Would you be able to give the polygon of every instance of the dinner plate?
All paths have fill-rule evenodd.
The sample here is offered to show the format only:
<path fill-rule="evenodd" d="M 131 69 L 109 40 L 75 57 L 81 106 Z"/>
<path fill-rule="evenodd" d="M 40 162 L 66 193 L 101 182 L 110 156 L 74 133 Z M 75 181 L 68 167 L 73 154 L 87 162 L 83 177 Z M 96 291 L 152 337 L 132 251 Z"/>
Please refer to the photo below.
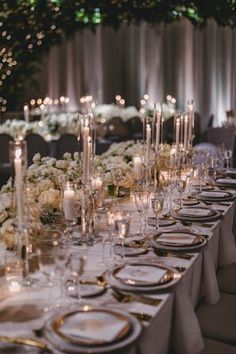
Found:
<path fill-rule="evenodd" d="M 157 261 L 156 263 L 151 262 L 132 262 L 121 265 L 116 266 L 106 272 L 105 277 L 108 283 L 113 287 L 123 291 L 127 291 L 148 293 L 169 288 L 177 282 L 179 278 L 179 272 L 175 269 L 162 263 Z"/>
<path fill-rule="evenodd" d="M 215 181 L 215 185 L 220 187 L 220 186 L 228 188 L 236 188 L 236 180 L 232 178 L 220 178 Z"/>
<path fill-rule="evenodd" d="M 202 185 L 201 188 L 201 190 L 205 191 L 210 190 L 212 190 L 214 187 L 211 185 Z M 193 189 L 194 188 L 199 190 L 200 189 L 200 185 L 193 185 Z"/>
<path fill-rule="evenodd" d="M 170 218 L 164 218 L 164 217 L 159 219 L 159 227 L 166 227 L 171 226 L 177 223 L 176 222 L 174 219 Z M 152 217 L 148 218 L 148 225 L 156 227 L 156 218 Z"/>
<path fill-rule="evenodd" d="M 125 245 L 124 249 L 124 253 L 125 257 L 131 257 L 148 253 L 148 251 L 147 246 L 143 245 L 142 247 L 141 245 L 137 247 L 136 245 L 132 246 L 132 241 L 129 246 L 129 244 Z M 114 248 L 114 253 L 121 256 L 123 252 L 123 250 L 121 246 L 117 245 Z"/>
<path fill-rule="evenodd" d="M 92 307 L 87 305 L 79 308 L 69 309 L 66 311 L 59 312 L 47 320 L 44 331 L 45 336 L 50 343 L 56 348 L 65 353 L 104 353 L 122 349 L 133 343 L 139 336 L 141 332 L 141 324 L 135 317 L 128 313 L 120 310 L 116 310 L 103 307 Z"/>
<path fill-rule="evenodd" d="M 182 201 L 184 206 L 190 206 L 199 204 L 199 201 L 196 199 L 187 198 L 183 198 Z"/>
<path fill-rule="evenodd" d="M 205 191 L 198 194 L 197 197 L 200 200 L 213 201 L 231 201 L 235 199 L 235 197 L 232 193 L 224 191 L 215 191 L 215 190 L 213 191 L 205 192 Z"/>
<path fill-rule="evenodd" d="M 193 252 L 199 250 L 199 248 L 203 247 L 207 242 L 206 238 L 204 236 L 192 233 L 188 231 L 180 231 L 176 230 L 176 231 L 161 232 L 156 235 L 154 235 L 151 241 L 151 245 L 152 245 L 154 249 L 158 249 L 180 251 L 191 251 Z"/>
<path fill-rule="evenodd" d="M 213 221 L 218 219 L 221 217 L 221 213 L 217 210 L 201 207 L 190 207 L 188 208 L 181 208 L 179 211 L 175 212 L 175 217 L 180 220 L 187 221 L 202 222 L 209 221 Z M 197 211 L 200 210 L 204 210 L 209 211 L 209 214 L 207 215 L 197 215 Z M 183 211 L 184 209 L 188 209 L 187 210 L 188 212 L 188 214 L 181 214 L 181 210 Z M 191 213 L 192 210 L 192 215 Z"/>

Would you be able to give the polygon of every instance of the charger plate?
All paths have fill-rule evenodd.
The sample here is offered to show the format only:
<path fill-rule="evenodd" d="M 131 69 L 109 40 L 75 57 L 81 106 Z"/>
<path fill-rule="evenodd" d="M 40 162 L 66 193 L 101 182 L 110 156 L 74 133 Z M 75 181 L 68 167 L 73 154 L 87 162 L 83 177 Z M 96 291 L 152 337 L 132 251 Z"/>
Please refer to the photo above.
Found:
<path fill-rule="evenodd" d="M 56 314 L 47 320 L 44 331 L 44 335 L 51 344 L 53 346 L 63 352 L 68 353 L 105 353 L 123 349 L 123 348 L 127 347 L 137 340 L 141 332 L 141 324 L 135 317 L 128 313 L 123 311 L 111 309 L 103 307 L 91 307 L 87 305 L 79 308 L 65 310 Z M 105 333 L 111 330 L 112 325 L 120 326 L 115 337 L 99 340 L 98 331 L 102 328 Z M 88 331 L 92 332 L 95 337 L 89 337 Z M 74 327 L 72 330 L 70 326 Z"/>
<path fill-rule="evenodd" d="M 156 235 L 154 235 L 151 241 L 151 244 L 153 248 L 158 250 L 159 249 L 170 251 L 188 251 L 193 252 L 197 251 L 202 247 L 206 245 L 207 241 L 206 237 L 192 233 L 188 231 L 180 231 L 176 230 L 176 231 L 161 232 Z M 164 235 L 169 236 L 170 237 L 170 241 L 162 241 L 161 238 Z"/>
<path fill-rule="evenodd" d="M 221 215 L 220 211 L 211 209 L 209 215 L 205 216 L 198 216 L 195 214 L 196 210 L 201 210 L 199 209 L 205 210 L 209 210 L 209 208 L 199 207 L 189 207 L 188 210 L 188 212 L 192 210 L 194 214 L 190 215 L 185 215 L 183 214 L 181 215 L 180 211 L 185 208 L 180 209 L 180 210 L 175 212 L 175 218 L 185 221 L 202 222 L 214 221 L 220 218 L 221 216 Z"/>
<path fill-rule="evenodd" d="M 200 200 L 213 201 L 211 202 L 217 201 L 215 202 L 222 201 L 232 201 L 236 198 L 235 197 L 232 193 L 225 191 L 218 191 L 218 190 L 216 191 L 202 192 L 197 195 L 197 198 Z"/>
<path fill-rule="evenodd" d="M 180 273 L 175 269 L 167 265 L 157 261 L 156 263 L 150 262 L 132 262 L 117 266 L 116 266 L 106 272 L 105 277 L 108 283 L 113 287 L 123 291 L 134 292 L 139 292 L 148 293 L 169 288 L 173 286 L 177 282 L 180 277 Z M 125 278 L 120 277 L 121 272 L 127 267 L 131 271 L 130 275 Z M 153 274 L 153 280 L 147 280 L 148 275 Z M 139 273 L 139 280 L 137 277 L 137 273 Z M 134 272 L 135 276 L 132 275 L 132 271 Z M 156 275 L 156 280 L 154 279 Z"/>
<path fill-rule="evenodd" d="M 236 180 L 232 178 L 220 178 L 215 181 L 215 185 L 221 187 L 232 188 L 236 188 Z"/>

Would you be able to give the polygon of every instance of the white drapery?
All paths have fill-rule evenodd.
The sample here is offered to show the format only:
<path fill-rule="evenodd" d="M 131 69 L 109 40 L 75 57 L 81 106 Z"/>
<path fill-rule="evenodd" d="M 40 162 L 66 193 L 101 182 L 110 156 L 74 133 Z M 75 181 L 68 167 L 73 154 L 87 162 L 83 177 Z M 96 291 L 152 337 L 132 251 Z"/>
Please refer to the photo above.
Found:
<path fill-rule="evenodd" d="M 126 100 L 126 104 L 139 106 L 139 98 L 148 92 L 152 101 L 160 100 L 164 101 L 167 93 L 177 98 L 177 109 L 184 110 L 188 99 L 195 99 L 196 109 L 201 115 L 203 129 L 207 126 L 210 115 L 214 113 L 214 125 L 220 125 L 225 118 L 225 110 L 236 109 L 236 31 L 226 27 L 219 27 L 214 21 L 210 21 L 205 29 L 200 30 L 192 26 L 186 19 L 172 24 L 152 27 L 144 23 L 138 26 L 134 25 L 123 25 L 116 31 L 107 27 L 98 27 L 95 33 L 88 29 L 77 33 L 71 39 L 65 39 L 62 45 L 51 48 L 46 66 L 47 74 L 43 73 L 43 78 L 47 77 L 42 94 L 55 98 L 65 95 L 70 97 L 70 109 L 77 108 L 81 95 L 92 94 L 96 99 L 98 103 L 113 103 L 116 94 L 122 95 Z"/>

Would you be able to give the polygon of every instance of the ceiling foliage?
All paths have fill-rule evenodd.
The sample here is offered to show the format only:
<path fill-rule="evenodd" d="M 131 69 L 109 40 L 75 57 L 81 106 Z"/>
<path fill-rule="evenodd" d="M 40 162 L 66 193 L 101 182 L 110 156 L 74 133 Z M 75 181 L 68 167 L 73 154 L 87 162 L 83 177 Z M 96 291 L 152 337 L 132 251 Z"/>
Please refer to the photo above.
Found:
<path fill-rule="evenodd" d="M 22 93 L 27 85 L 32 84 L 33 74 L 37 69 L 43 55 L 52 46 L 60 41 L 64 35 L 71 35 L 76 31 L 89 27 L 94 31 L 97 25 L 111 26 L 117 29 L 122 22 L 137 24 L 142 21 L 146 21 L 151 25 L 162 23 L 168 23 L 185 18 L 197 26 L 204 26 L 209 18 L 213 18 L 219 25 L 235 27 L 236 23 L 236 0 L 197 0 L 193 1 L 175 0 L 76 0 L 0 0 L 0 111 L 5 111 L 7 107 L 13 109 L 22 104 Z"/>

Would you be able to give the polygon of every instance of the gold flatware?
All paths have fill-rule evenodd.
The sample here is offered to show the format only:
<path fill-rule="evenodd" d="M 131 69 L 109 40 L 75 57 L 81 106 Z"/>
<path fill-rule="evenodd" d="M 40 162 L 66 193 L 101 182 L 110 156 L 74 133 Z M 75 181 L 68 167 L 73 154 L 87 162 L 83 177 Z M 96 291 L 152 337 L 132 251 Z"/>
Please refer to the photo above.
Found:
<path fill-rule="evenodd" d="M 182 252 L 167 251 L 158 249 L 159 250 L 155 249 L 154 248 L 154 252 L 159 256 L 164 257 L 173 257 L 181 259 L 190 260 L 193 256 L 193 255 Z"/>
<path fill-rule="evenodd" d="M 140 295 L 132 294 L 124 294 L 117 290 L 118 289 L 113 289 L 112 293 L 115 298 L 120 302 L 126 303 L 129 302 L 138 302 L 149 305 L 153 306 L 157 306 L 161 303 L 162 299 L 155 299 Z"/>
<path fill-rule="evenodd" d="M 138 320 L 143 321 L 149 322 L 152 318 L 152 316 L 144 313 L 139 313 L 131 311 L 132 312 L 128 312 L 132 315 L 135 316 Z"/>
<path fill-rule="evenodd" d="M 0 335 L 0 342 L 11 343 L 15 344 L 26 345 L 38 348 L 44 350 L 48 348 L 46 343 L 33 339 L 26 338 L 20 337 L 12 337 Z"/>

